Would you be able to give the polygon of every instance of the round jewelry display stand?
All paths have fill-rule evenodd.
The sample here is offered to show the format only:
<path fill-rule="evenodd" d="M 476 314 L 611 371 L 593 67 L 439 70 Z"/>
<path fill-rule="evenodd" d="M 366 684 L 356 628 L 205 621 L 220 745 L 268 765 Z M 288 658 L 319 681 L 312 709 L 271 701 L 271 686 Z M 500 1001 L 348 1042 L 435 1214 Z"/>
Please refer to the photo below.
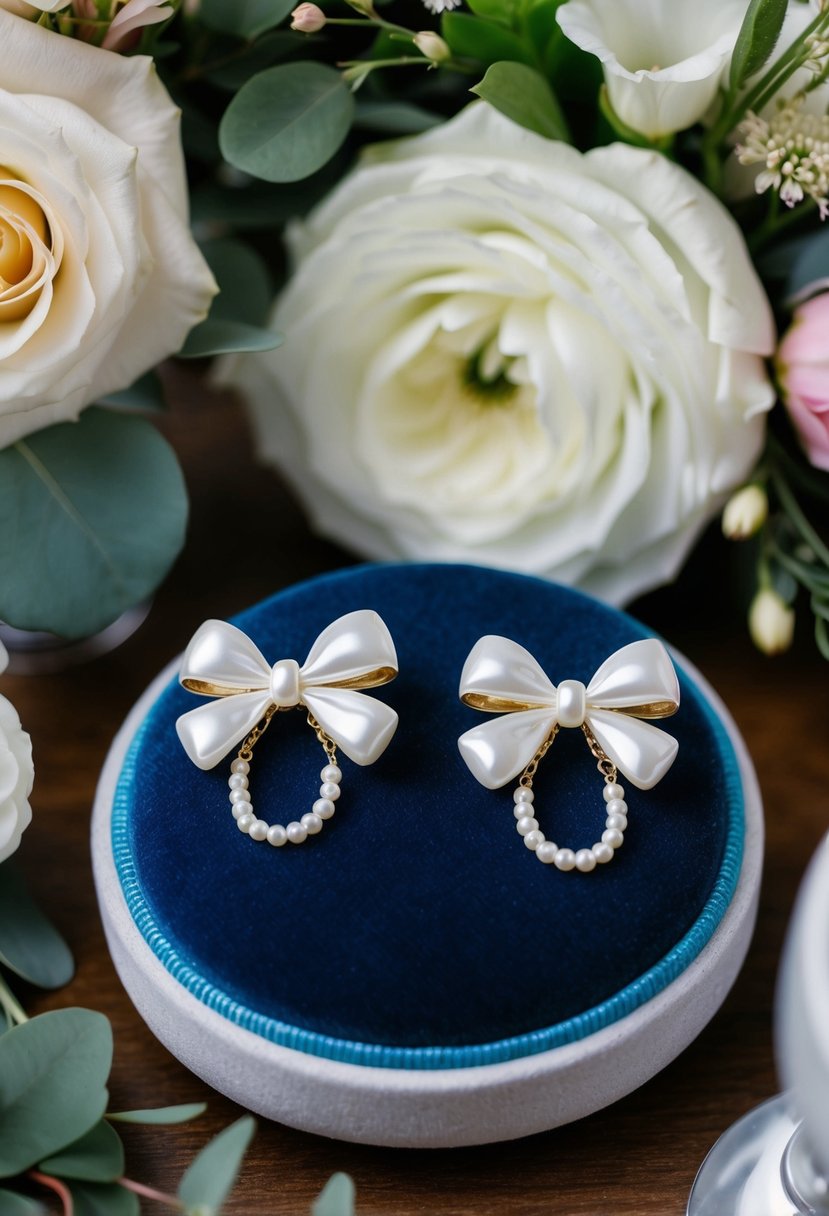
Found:
<path fill-rule="evenodd" d="M 273 849 L 239 834 L 229 808 L 226 765 L 207 775 L 188 762 L 175 736 L 175 718 L 194 703 L 175 683 L 178 659 L 157 677 L 133 709 L 114 741 L 99 783 L 93 822 L 93 862 L 103 922 L 115 964 L 132 1001 L 155 1034 L 186 1066 L 241 1105 L 287 1124 L 336 1138 L 392 1146 L 447 1147 L 516 1138 L 576 1120 L 618 1099 L 648 1080 L 689 1044 L 719 1008 L 745 957 L 755 919 L 762 855 L 762 814 L 756 778 L 740 736 L 714 691 L 678 654 L 682 706 L 666 726 L 681 746 L 674 768 L 654 791 L 630 791 L 630 829 L 614 863 L 583 874 L 539 865 L 515 834 L 511 789 L 489 793 L 469 777 L 456 740 L 477 718 L 456 699 L 461 665 L 477 637 L 497 631 L 528 647 L 554 679 L 587 680 L 610 652 L 648 634 L 636 621 L 587 597 L 534 579 L 470 567 L 405 565 L 358 568 L 292 588 L 236 618 L 270 662 L 300 660 L 323 625 L 345 612 L 372 607 L 388 624 L 400 658 L 400 677 L 380 693 L 401 714 L 389 752 L 369 770 L 344 763 L 343 796 L 327 831 L 302 846 Z M 547 836 L 592 843 L 601 783 L 583 748 L 558 742 L 539 770 Z M 296 715 L 284 714 L 259 746 L 249 774 L 262 814 L 288 799 L 304 803 L 319 766 L 318 745 Z"/>

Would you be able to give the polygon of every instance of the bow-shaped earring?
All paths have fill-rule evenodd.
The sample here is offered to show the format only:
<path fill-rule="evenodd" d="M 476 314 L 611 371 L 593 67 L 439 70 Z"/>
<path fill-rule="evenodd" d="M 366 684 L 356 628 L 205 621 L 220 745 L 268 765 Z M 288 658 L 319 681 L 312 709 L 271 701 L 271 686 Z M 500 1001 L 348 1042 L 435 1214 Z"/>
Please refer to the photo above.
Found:
<path fill-rule="evenodd" d="M 397 675 L 397 656 L 389 630 L 377 612 L 361 609 L 338 618 L 319 634 L 301 668 L 295 659 L 281 659 L 272 666 L 243 631 L 221 620 L 206 621 L 197 631 L 184 653 L 179 681 L 186 690 L 219 699 L 182 715 L 176 722 L 177 735 L 191 760 L 201 769 L 211 769 L 239 743 L 243 743 L 231 765 L 230 800 L 238 828 L 255 840 L 281 846 L 287 841 L 298 844 L 320 831 L 324 821 L 332 817 L 340 794 L 341 770 L 337 763 L 337 746 L 358 765 L 371 765 L 387 747 L 398 725 L 398 714 L 387 705 L 358 691 L 387 683 Z M 278 711 L 302 707 L 326 755 L 319 798 L 299 821 L 271 825 L 254 814 L 249 791 L 249 771 L 253 748 Z"/>
<path fill-rule="evenodd" d="M 611 859 L 622 844 L 628 821 L 623 787 L 617 782 L 617 769 L 640 789 L 650 789 L 667 773 L 678 751 L 678 742 L 667 733 L 638 719 L 658 719 L 675 713 L 679 706 L 679 688 L 675 670 L 663 645 L 655 639 L 634 642 L 619 649 L 602 664 L 587 686 L 573 679 L 553 685 L 532 655 L 523 647 L 504 637 L 489 635 L 479 639 L 468 656 L 461 677 L 459 694 L 465 705 L 504 715 L 465 732 L 458 741 L 462 756 L 476 779 L 489 789 L 499 788 L 521 773 L 514 795 L 516 826 L 526 845 L 544 864 L 555 864 L 558 869 L 588 872 Z M 576 852 L 547 841 L 533 813 L 533 776 L 561 727 L 580 727 L 605 781 L 606 827 L 600 842 Z"/>

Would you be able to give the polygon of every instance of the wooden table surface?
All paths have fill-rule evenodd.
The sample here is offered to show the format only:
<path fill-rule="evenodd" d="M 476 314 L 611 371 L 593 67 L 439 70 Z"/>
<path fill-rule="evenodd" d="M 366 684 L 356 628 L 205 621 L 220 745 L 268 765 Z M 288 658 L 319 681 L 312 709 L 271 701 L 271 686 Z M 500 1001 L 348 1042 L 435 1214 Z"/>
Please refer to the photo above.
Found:
<path fill-rule="evenodd" d="M 580 1123 L 521 1141 L 464 1150 L 428 1151 L 387 1150 L 328 1141 L 262 1120 L 227 1212 L 243 1216 L 303 1216 L 332 1171 L 345 1170 L 355 1178 L 360 1216 L 439 1213 L 443 1216 L 605 1216 L 672 1216 L 682 1214 L 695 1173 L 710 1145 L 733 1120 L 778 1090 L 772 1052 L 771 1009 L 781 943 L 799 879 L 829 820 L 829 784 L 826 777 L 829 667 L 818 658 L 805 623 L 793 653 L 773 661 L 756 654 L 745 635 L 741 613 L 728 595 L 728 577 L 711 571 L 724 546 L 712 545 L 675 587 L 640 600 L 633 611 L 676 644 L 714 684 L 737 720 L 756 763 L 766 807 L 767 849 L 757 932 L 742 974 L 717 1017 L 680 1058 L 640 1090 Z M 170 1191 L 196 1149 L 241 1112 L 187 1071 L 155 1040 L 131 1006 L 109 959 L 96 907 L 89 860 L 88 825 L 96 779 L 112 736 L 129 708 L 155 673 L 186 644 L 195 626 L 209 616 L 223 617 L 291 582 L 347 563 L 341 551 L 309 535 L 299 512 L 271 474 L 256 467 L 244 418 L 236 402 L 184 381 L 165 428 L 180 455 L 193 499 L 189 543 L 140 630 L 113 654 L 62 674 L 6 677 L 2 689 L 14 701 L 34 741 L 37 775 L 33 798 L 34 818 L 19 855 L 32 885 L 74 949 L 78 973 L 67 989 L 45 996 L 29 989 L 20 993 L 30 1013 L 72 1004 L 101 1009 L 113 1022 L 116 1048 L 111 1086 L 113 1110 L 207 1099 L 209 1110 L 199 1121 L 165 1131 L 126 1128 L 129 1176 Z"/>

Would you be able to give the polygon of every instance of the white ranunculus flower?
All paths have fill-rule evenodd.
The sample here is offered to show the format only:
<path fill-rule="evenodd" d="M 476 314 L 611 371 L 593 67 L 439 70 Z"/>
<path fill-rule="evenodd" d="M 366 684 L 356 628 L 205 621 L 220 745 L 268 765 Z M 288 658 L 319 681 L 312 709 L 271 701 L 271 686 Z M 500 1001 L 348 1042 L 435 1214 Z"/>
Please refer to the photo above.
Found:
<path fill-rule="evenodd" d="M 746 0 L 579 0 L 569 0 L 557 10 L 557 19 L 565 35 L 577 46 L 600 58 L 612 108 L 630 128 L 653 139 L 683 130 L 701 119 L 713 102 L 726 73 L 747 6 Z"/>
<path fill-rule="evenodd" d="M 179 134 L 179 116 L 148 57 L 125 58 L 62 36 L 0 10 L 0 46 L 4 51 L 0 82 L 0 447 L 52 423 L 76 418 L 82 408 L 107 393 L 125 387 L 160 360 L 180 348 L 189 330 L 205 316 L 216 287 L 188 227 L 188 197 Z"/>
<path fill-rule="evenodd" d="M 19 846 L 22 834 L 32 819 L 31 809 L 28 800 L 32 789 L 34 772 L 30 736 L 22 729 L 16 710 L 5 697 L 0 694 L 0 863 L 9 857 Z M 8 659 L 5 649 L 0 642 L 0 673 L 5 669 Z"/>
<path fill-rule="evenodd" d="M 519 128 L 482 101 L 425 135 L 376 147 L 292 235 L 298 265 L 272 320 L 286 338 L 281 350 L 237 364 L 234 374 L 249 391 L 262 452 L 291 478 L 320 530 L 373 557 L 474 561 L 557 577 L 619 602 L 674 575 L 699 529 L 750 471 L 762 443 L 765 412 L 775 399 L 762 359 L 775 343 L 770 309 L 736 224 L 715 198 L 689 174 L 659 154 L 621 144 L 582 153 Z"/>

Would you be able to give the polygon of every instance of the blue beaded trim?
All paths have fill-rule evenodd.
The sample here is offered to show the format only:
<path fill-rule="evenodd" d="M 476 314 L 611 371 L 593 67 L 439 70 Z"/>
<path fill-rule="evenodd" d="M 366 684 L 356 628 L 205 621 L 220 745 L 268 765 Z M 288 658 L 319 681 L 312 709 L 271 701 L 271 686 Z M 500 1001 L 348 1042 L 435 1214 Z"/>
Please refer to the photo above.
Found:
<path fill-rule="evenodd" d="M 722 724 L 707 702 L 702 702 L 722 758 L 729 825 L 719 875 L 699 919 L 667 955 L 628 986 L 586 1012 L 546 1028 L 484 1044 L 458 1047 L 395 1047 L 341 1039 L 300 1028 L 256 1012 L 237 1001 L 204 978 L 182 957 L 158 926 L 139 886 L 129 845 L 128 822 L 136 761 L 149 722 L 146 718 L 130 745 L 117 785 L 112 811 L 112 839 L 115 865 L 129 911 L 145 941 L 164 967 L 192 996 L 228 1020 L 276 1044 L 319 1057 L 362 1066 L 416 1070 L 440 1070 L 493 1064 L 528 1056 L 581 1040 L 630 1014 L 669 986 L 701 952 L 716 931 L 733 897 L 741 870 L 745 824 L 742 780 L 730 740 Z"/>

